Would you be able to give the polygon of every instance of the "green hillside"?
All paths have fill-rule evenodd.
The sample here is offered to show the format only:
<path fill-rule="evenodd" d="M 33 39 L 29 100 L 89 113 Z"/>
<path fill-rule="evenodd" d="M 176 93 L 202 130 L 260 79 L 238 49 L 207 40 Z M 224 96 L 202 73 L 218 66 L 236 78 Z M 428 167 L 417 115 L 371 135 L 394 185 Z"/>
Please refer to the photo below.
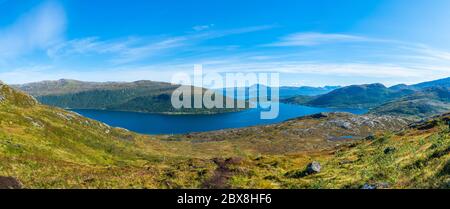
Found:
<path fill-rule="evenodd" d="M 427 88 L 436 87 L 441 87 L 450 88 L 450 76 L 449 78 L 445 78 L 421 83 L 412 85 L 409 87 L 423 89 Z"/>
<path fill-rule="evenodd" d="M 292 97 L 284 99 L 281 99 L 280 102 L 290 104 L 306 104 L 311 101 L 318 97 L 316 96 L 306 96 L 300 95 L 298 96 Z"/>
<path fill-rule="evenodd" d="M 126 111 L 156 113 L 177 113 L 212 114 L 217 113 L 239 111 L 238 107 L 234 109 L 216 108 L 211 109 L 203 108 L 199 109 L 189 108 L 174 109 L 171 103 L 171 98 L 172 92 L 180 86 L 162 82 L 147 81 L 125 82 L 85 82 L 73 80 L 62 79 L 57 81 L 48 81 L 12 86 L 35 96 L 38 101 L 44 104 L 63 108 L 76 109 L 96 109 Z M 229 98 L 224 97 L 224 100 Z"/>
<path fill-rule="evenodd" d="M 432 81 L 408 86 L 403 84 L 397 85 L 387 88 L 381 84 L 359 85 L 350 86 L 335 90 L 330 93 L 313 97 L 309 96 L 298 96 L 281 100 L 281 102 L 295 104 L 300 104 L 312 106 L 327 107 L 354 108 L 370 108 L 369 113 L 380 115 L 394 115 L 403 117 L 407 117 L 415 119 L 420 119 L 445 113 L 450 111 L 450 88 L 445 86 L 449 86 L 449 79 L 442 79 L 440 80 Z"/>
<path fill-rule="evenodd" d="M 411 95 L 403 97 L 379 106 L 371 110 L 370 112 L 376 114 L 386 114 L 403 116 L 412 117 L 420 119 L 421 118 L 428 117 L 445 113 L 450 111 L 450 89 L 445 87 L 434 87 L 419 91 Z"/>
<path fill-rule="evenodd" d="M 303 96 L 290 98 L 282 101 L 290 103 L 321 107 L 349 108 L 369 108 L 374 107 L 397 98 L 407 95 L 411 94 L 415 91 L 407 89 L 395 90 L 387 88 L 381 84 L 369 84 L 365 85 L 354 85 L 341 88 L 337 89 L 326 94 L 321 95 L 314 97 L 307 97 Z"/>
<path fill-rule="evenodd" d="M 388 89 L 384 85 L 380 84 L 371 84 L 367 85 L 355 85 L 341 88 L 324 95 L 322 95 L 311 101 L 307 102 L 308 105 L 316 106 L 329 107 L 335 107 L 358 108 L 368 108 L 376 106 L 390 100 L 412 93 L 412 91 L 407 90 L 395 91 Z"/>
<path fill-rule="evenodd" d="M 444 116 L 422 123 L 406 127 L 406 120 L 390 116 L 356 115 L 338 113 L 313 115 L 292 120 L 279 124 L 196 134 L 161 136 L 148 136 L 136 134 L 123 129 L 110 127 L 104 124 L 61 109 L 38 104 L 32 97 L 12 89 L 5 85 L 0 85 L 0 176 L 12 177 L 20 181 L 24 188 L 360 188 L 365 184 L 394 188 L 449 188 L 450 139 L 448 126 L 444 122 L 449 120 L 449 116 Z M 311 161 L 318 161 L 322 166 L 322 170 L 316 174 L 304 175 L 305 168 Z M 348 138 L 349 134 L 355 138 Z"/>

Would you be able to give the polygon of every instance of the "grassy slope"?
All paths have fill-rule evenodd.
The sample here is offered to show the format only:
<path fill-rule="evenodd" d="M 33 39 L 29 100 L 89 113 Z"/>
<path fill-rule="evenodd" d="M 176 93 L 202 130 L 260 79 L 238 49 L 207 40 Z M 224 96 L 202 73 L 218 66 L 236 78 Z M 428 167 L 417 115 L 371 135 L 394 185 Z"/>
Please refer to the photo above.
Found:
<path fill-rule="evenodd" d="M 183 168 L 185 160 L 196 160 L 191 158 L 182 157 L 183 151 L 176 155 L 178 149 L 186 148 L 183 142 L 171 144 L 169 149 L 159 141 L 146 136 L 136 135 L 125 130 L 112 128 L 100 123 L 57 108 L 53 108 L 36 104 L 32 98 L 14 91 L 2 84 L 0 95 L 9 95 L 0 105 L 0 175 L 17 177 L 27 188 L 90 188 L 105 187 L 112 188 L 147 187 L 153 188 L 160 187 L 176 187 L 179 183 L 185 187 L 198 187 L 198 181 L 190 180 L 190 175 L 197 177 L 191 170 L 174 169 L 178 164 Z M 165 181 L 166 173 L 174 171 L 184 177 Z M 199 160 L 199 170 L 212 166 L 211 162 Z M 16 97 L 21 99 L 16 101 Z"/>
<path fill-rule="evenodd" d="M 381 136 L 372 141 L 365 141 L 357 142 L 349 146 L 344 146 L 339 149 L 326 152 L 309 153 L 286 156 L 271 156 L 247 160 L 234 169 L 240 170 L 231 180 L 232 187 L 247 188 L 257 187 L 268 188 L 361 188 L 364 184 L 379 185 L 386 185 L 390 188 L 450 188 L 450 143 L 449 132 L 446 126 L 438 126 L 428 130 L 409 130 L 393 135 Z M 320 162 L 323 168 L 321 173 L 304 177 L 295 177 L 303 171 L 307 164 L 314 160 Z M 384 150 L 389 147 L 397 149 L 392 154 L 385 154 Z"/>
<path fill-rule="evenodd" d="M 4 98 L 0 104 L 0 176 L 12 176 L 18 178 L 26 188 L 188 188 L 211 187 L 254 188 L 313 188 L 322 187 L 329 188 L 358 187 L 365 183 L 387 182 L 394 188 L 429 187 L 448 187 L 449 170 L 449 139 L 447 126 L 439 125 L 426 130 L 410 129 L 396 135 L 387 135 L 371 141 L 364 141 L 352 144 L 342 142 L 337 150 L 334 146 L 323 146 L 318 152 L 315 146 L 307 147 L 302 144 L 314 144 L 314 140 L 306 142 L 292 137 L 293 131 L 284 136 L 282 131 L 300 128 L 309 123 L 317 124 L 314 118 L 295 119 L 290 123 L 241 131 L 232 131 L 228 138 L 219 141 L 204 134 L 180 136 L 142 136 L 120 129 L 112 128 L 99 122 L 87 119 L 70 112 L 37 104 L 31 97 L 2 85 L 0 95 Z M 323 166 L 323 171 L 318 174 L 302 178 L 295 178 L 295 173 L 302 170 L 311 160 L 318 160 Z M 395 147 L 397 151 L 388 155 L 382 152 L 387 147 Z M 264 131 L 264 134 L 253 137 L 259 131 Z M 286 154 L 287 148 L 295 148 Z M 326 142 L 319 140 L 318 146 Z M 220 159 L 231 157 L 228 161 Z"/>

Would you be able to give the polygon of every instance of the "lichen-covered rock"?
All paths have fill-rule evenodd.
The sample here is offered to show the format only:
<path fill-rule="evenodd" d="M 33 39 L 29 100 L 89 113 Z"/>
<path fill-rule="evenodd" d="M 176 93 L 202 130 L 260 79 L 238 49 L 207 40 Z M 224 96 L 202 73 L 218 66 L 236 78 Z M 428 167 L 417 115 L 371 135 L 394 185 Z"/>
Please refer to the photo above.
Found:
<path fill-rule="evenodd" d="M 314 161 L 314 162 L 309 163 L 306 168 L 307 169 L 289 171 L 289 172 L 286 173 L 285 176 L 291 178 L 301 178 L 318 173 L 320 172 L 322 168 L 319 162 Z"/>
<path fill-rule="evenodd" d="M 319 162 L 313 161 L 315 162 L 313 162 L 309 164 L 308 165 L 306 169 L 307 174 L 313 174 L 318 173 L 320 172 L 322 167 L 321 166 Z"/>

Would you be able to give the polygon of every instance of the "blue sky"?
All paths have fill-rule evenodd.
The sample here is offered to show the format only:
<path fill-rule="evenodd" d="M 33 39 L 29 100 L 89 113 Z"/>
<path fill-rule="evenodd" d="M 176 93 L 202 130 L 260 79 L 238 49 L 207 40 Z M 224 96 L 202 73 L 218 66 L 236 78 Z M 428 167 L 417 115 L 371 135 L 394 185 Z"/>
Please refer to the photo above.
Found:
<path fill-rule="evenodd" d="M 314 86 L 359 84 L 379 82 L 388 85 L 426 81 L 450 76 L 450 0 L 333 0 L 252 1 L 218 0 L 174 1 L 170 0 L 158 1 L 57 0 L 45 1 L 25 0 L 21 1 L 0 0 L 0 80 L 9 83 L 18 83 L 65 78 L 93 81 L 121 81 L 148 80 L 169 81 L 175 72 L 192 72 L 193 64 L 203 64 L 205 72 L 280 72 L 281 85 L 310 85 Z"/>

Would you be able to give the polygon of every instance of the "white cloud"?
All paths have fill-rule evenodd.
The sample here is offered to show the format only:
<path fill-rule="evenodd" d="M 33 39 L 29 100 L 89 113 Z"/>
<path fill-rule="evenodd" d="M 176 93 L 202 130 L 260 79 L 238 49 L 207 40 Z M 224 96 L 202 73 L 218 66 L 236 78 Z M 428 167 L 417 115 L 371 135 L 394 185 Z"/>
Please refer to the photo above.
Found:
<path fill-rule="evenodd" d="M 291 34 L 287 36 L 281 38 L 280 41 L 270 44 L 265 46 L 312 46 L 326 44 L 337 43 L 356 42 L 379 41 L 381 40 L 367 38 L 367 37 L 351 35 L 343 34 L 332 34 L 322 33 L 311 32 L 307 33 L 299 33 Z"/>
<path fill-rule="evenodd" d="M 209 29 L 215 26 L 213 25 L 215 24 L 211 24 L 207 25 L 198 25 L 193 27 L 192 29 L 196 31 L 201 31 Z"/>
<path fill-rule="evenodd" d="M 61 75 L 56 73 L 48 73 L 49 70 L 53 71 L 54 70 L 52 66 L 42 65 L 33 65 L 29 66 L 24 66 L 19 68 L 13 69 L 7 70 L 9 71 L 0 72 L 0 80 L 8 84 L 19 84 L 38 81 L 47 80 L 55 80 L 59 79 Z"/>
<path fill-rule="evenodd" d="M 51 57 L 65 56 L 75 54 L 99 53 L 99 54 L 115 52 L 119 52 L 122 50 L 127 49 L 130 42 L 129 40 L 121 42 L 102 41 L 97 37 L 86 37 L 88 38 L 76 39 L 60 43 L 55 45 L 47 50 L 47 54 Z"/>
<path fill-rule="evenodd" d="M 272 25 L 263 25 L 259 26 L 255 26 L 240 28 L 231 29 L 227 30 L 217 31 L 204 34 L 211 38 L 217 38 L 225 36 L 241 34 L 255 32 L 267 30 L 277 27 L 278 26 Z"/>
<path fill-rule="evenodd" d="M 128 63 L 149 57 L 170 49 L 172 49 L 187 45 L 189 43 L 186 43 L 187 39 L 184 37 L 173 37 L 175 38 L 170 38 L 152 43 L 146 44 L 139 46 L 135 47 L 131 47 L 125 50 L 120 53 L 119 57 L 118 57 L 112 61 L 117 64 Z"/>
<path fill-rule="evenodd" d="M 14 23 L 8 27 L 0 29 L 0 60 L 6 60 L 15 58 L 15 57 L 30 53 L 36 50 L 44 50 L 62 39 L 66 24 L 65 13 L 61 6 L 52 2 L 48 2 L 43 4 L 21 17 Z"/>
<path fill-rule="evenodd" d="M 410 66 L 405 66 L 390 64 L 359 63 L 320 63 L 295 61 L 255 62 L 238 63 L 234 61 L 227 64 L 222 63 L 221 65 L 211 65 L 209 69 L 220 72 L 275 72 L 291 74 L 304 74 L 327 75 L 362 76 L 379 77 L 377 78 L 395 77 L 399 78 L 410 77 L 422 77 L 427 71 Z"/>
<path fill-rule="evenodd" d="M 219 38 L 234 35 L 259 31 L 273 28 L 273 26 L 254 26 L 250 27 L 241 28 L 217 31 L 208 31 L 182 35 L 159 38 L 132 37 L 130 38 L 110 40 L 102 40 L 98 37 L 89 37 L 71 40 L 59 43 L 48 49 L 47 53 L 49 57 L 56 58 L 67 56 L 80 55 L 87 55 L 98 54 L 109 55 L 109 61 L 114 64 L 126 64 L 141 60 L 158 55 L 163 55 L 170 50 L 178 49 L 182 47 L 186 50 L 195 50 L 195 46 L 200 42 L 206 40 Z"/>
<path fill-rule="evenodd" d="M 400 83 L 407 81 L 423 81 L 444 77 L 450 75 L 450 53 L 432 48 L 424 45 L 346 34 L 306 33 L 295 33 L 282 37 L 277 42 L 265 45 L 274 47 L 297 46 L 313 46 L 314 53 L 308 54 L 309 49 L 284 52 L 274 48 L 259 47 L 256 51 L 247 51 L 248 55 L 241 50 L 231 55 L 221 54 L 207 55 L 203 58 L 196 58 L 182 57 L 178 60 L 174 59 L 166 60 L 167 65 L 156 64 L 146 59 L 153 56 L 166 55 L 184 50 L 206 54 L 201 45 L 202 41 L 234 35 L 272 29 L 272 25 L 257 26 L 224 30 L 206 30 L 212 27 L 198 26 L 195 32 L 174 36 L 161 36 L 157 38 L 133 37 L 105 40 L 98 37 L 87 37 L 65 41 L 61 41 L 65 24 L 64 11 L 57 5 L 47 3 L 23 17 L 11 26 L 0 31 L 0 63 L 4 57 L 13 58 L 37 49 L 46 50 L 48 56 L 55 59 L 61 58 L 94 55 L 98 62 L 107 61 L 113 65 L 105 65 L 103 69 L 72 66 L 70 69 L 62 70 L 60 66 L 37 66 L 21 67 L 5 72 L 0 72 L 0 77 L 9 83 L 21 83 L 44 80 L 66 78 L 93 81 L 131 81 L 145 79 L 163 81 L 170 81 L 172 73 L 179 72 L 191 72 L 194 64 L 205 64 L 205 72 L 260 72 L 264 71 L 275 72 L 291 75 L 314 75 L 328 77 L 334 77 L 338 76 L 355 79 L 359 79 L 363 82 L 376 80 L 380 82 L 391 80 Z M 344 59 L 327 60 L 326 54 L 320 52 L 329 50 L 329 46 L 319 46 L 333 43 L 346 43 L 342 46 L 349 50 Z M 348 46 L 359 42 L 372 43 L 363 45 L 353 52 Z M 225 46 L 219 46 L 213 50 L 220 51 L 225 51 Z M 333 48 L 339 53 L 342 48 L 338 47 Z M 343 84 L 349 81 L 337 81 Z"/>
<path fill-rule="evenodd" d="M 450 61 L 450 52 L 435 49 L 426 45 L 420 44 L 414 47 L 410 47 L 411 50 L 430 58 L 434 58 L 436 60 Z"/>
<path fill-rule="evenodd" d="M 60 43 L 48 49 L 47 51 L 48 57 L 57 58 L 76 55 L 87 55 L 98 54 L 109 55 L 111 56 L 110 61 L 115 64 L 121 64 L 136 61 L 153 55 L 157 53 L 161 53 L 166 50 L 182 46 L 184 45 L 185 38 L 181 37 L 168 38 L 160 40 L 154 40 L 150 41 L 142 38 L 130 38 L 118 40 L 101 40 L 97 37 L 87 37 L 89 38 L 76 39 Z"/>

